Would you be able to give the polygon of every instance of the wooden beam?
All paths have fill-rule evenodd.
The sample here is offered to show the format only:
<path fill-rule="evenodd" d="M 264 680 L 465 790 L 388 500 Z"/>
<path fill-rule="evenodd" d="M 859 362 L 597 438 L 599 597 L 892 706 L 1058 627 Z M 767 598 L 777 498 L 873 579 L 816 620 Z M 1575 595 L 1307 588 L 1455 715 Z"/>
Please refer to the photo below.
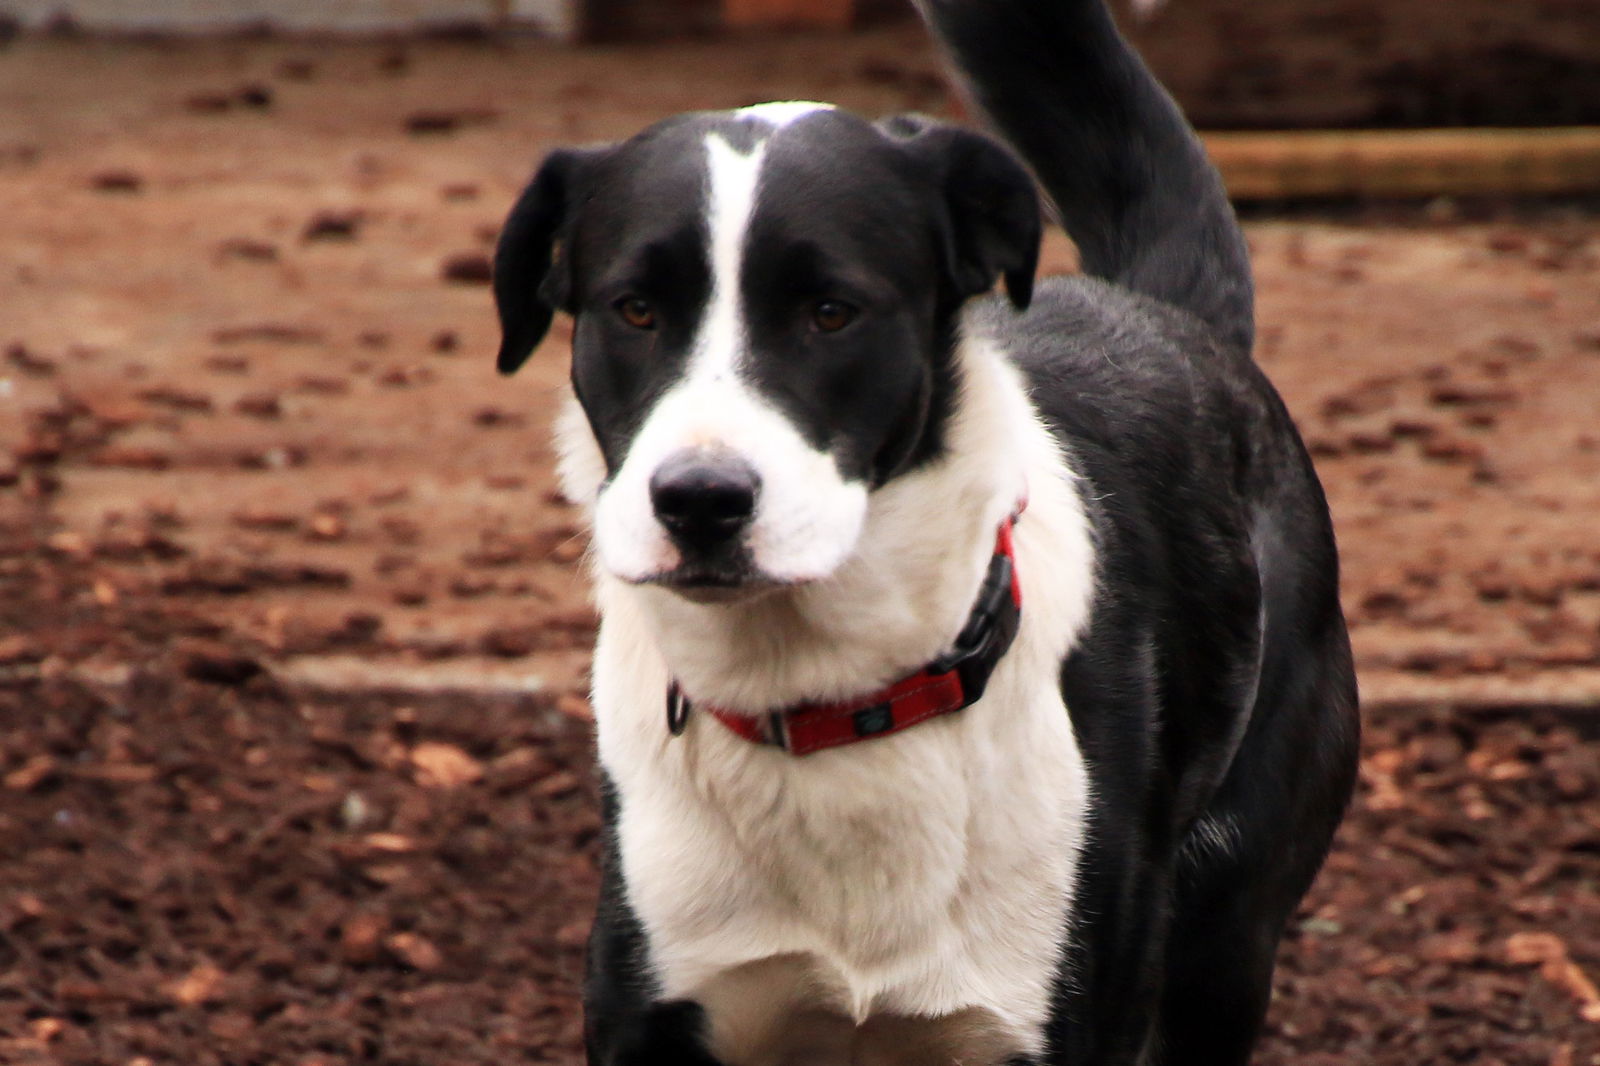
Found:
<path fill-rule="evenodd" d="M 1236 200 L 1340 198 L 1399 198 L 1600 193 L 1600 127 L 1560 127 L 1539 129 L 1484 129 L 1385 131 L 1217 132 L 1202 135 L 1208 151 L 1221 171 L 1230 194 Z"/>

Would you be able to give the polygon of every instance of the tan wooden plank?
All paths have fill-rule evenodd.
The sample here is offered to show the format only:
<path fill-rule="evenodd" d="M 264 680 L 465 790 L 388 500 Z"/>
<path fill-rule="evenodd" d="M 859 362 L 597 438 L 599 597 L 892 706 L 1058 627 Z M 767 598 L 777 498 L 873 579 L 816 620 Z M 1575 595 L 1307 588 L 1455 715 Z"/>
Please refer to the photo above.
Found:
<path fill-rule="evenodd" d="M 1568 127 L 1564 128 L 1377 131 L 1214 132 L 1203 135 L 1207 149 L 1222 172 L 1231 196 L 1238 200 L 1349 197 L 1405 198 L 1450 195 L 1540 195 L 1600 192 L 1600 127 Z"/>

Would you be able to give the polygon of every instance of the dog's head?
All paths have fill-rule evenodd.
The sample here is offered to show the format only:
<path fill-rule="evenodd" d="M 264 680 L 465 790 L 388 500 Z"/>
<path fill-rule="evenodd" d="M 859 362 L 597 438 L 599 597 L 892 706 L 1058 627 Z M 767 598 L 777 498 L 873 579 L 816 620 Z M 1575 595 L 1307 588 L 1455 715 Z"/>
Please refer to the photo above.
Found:
<path fill-rule="evenodd" d="M 502 326 L 501 372 L 516 371 L 540 342 L 558 308 L 574 316 L 572 383 L 603 461 L 604 480 L 595 487 L 595 543 L 602 567 L 628 583 L 660 583 L 695 599 L 719 599 L 827 578 L 850 556 L 863 526 L 869 492 L 936 454 L 951 390 L 955 314 L 964 300 L 991 287 L 1000 274 L 1018 307 L 1030 298 L 1041 230 L 1032 179 L 1006 150 L 976 133 L 905 116 L 875 125 L 819 104 L 771 104 L 732 112 L 675 116 L 616 146 L 554 151 L 509 215 L 496 253 L 494 289 Z"/>

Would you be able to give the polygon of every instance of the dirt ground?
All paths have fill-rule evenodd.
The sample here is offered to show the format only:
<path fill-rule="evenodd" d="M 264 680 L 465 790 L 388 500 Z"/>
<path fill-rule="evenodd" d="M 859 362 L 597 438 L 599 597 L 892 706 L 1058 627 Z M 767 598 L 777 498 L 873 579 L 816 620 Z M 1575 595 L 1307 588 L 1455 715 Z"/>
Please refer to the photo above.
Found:
<path fill-rule="evenodd" d="M 925 46 L 893 26 L 842 39 L 797 37 L 564 51 L 535 44 L 18 41 L 0 53 L 0 868 L 0 1063 L 382 1063 L 575 1062 L 577 985 L 596 831 L 582 678 L 594 624 L 576 570 L 585 546 L 574 513 L 554 495 L 547 428 L 566 371 L 560 336 L 514 380 L 497 379 L 485 257 L 508 203 L 546 146 L 622 136 L 662 113 L 775 98 L 829 98 L 870 113 L 946 106 Z M 1423 212 L 1250 222 L 1261 292 L 1261 360 L 1280 386 L 1320 462 L 1338 527 L 1369 724 L 1362 801 L 1287 945 L 1264 1062 L 1600 1064 L 1600 625 L 1600 419 L 1600 218 L 1573 208 L 1481 214 L 1440 203 Z M 1055 240 L 1048 268 L 1070 269 L 1071 249 Z"/>

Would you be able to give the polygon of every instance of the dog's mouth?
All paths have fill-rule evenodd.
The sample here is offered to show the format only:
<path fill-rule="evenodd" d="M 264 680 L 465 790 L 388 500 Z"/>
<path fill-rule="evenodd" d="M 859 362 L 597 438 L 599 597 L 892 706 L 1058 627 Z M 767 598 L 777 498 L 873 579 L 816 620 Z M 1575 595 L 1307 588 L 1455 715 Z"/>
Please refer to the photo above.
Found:
<path fill-rule="evenodd" d="M 806 583 L 780 579 L 743 564 L 721 565 L 702 563 L 684 563 L 672 569 L 649 576 L 638 583 L 663 588 L 691 602 L 713 604 L 744 602 L 783 589 Z"/>

